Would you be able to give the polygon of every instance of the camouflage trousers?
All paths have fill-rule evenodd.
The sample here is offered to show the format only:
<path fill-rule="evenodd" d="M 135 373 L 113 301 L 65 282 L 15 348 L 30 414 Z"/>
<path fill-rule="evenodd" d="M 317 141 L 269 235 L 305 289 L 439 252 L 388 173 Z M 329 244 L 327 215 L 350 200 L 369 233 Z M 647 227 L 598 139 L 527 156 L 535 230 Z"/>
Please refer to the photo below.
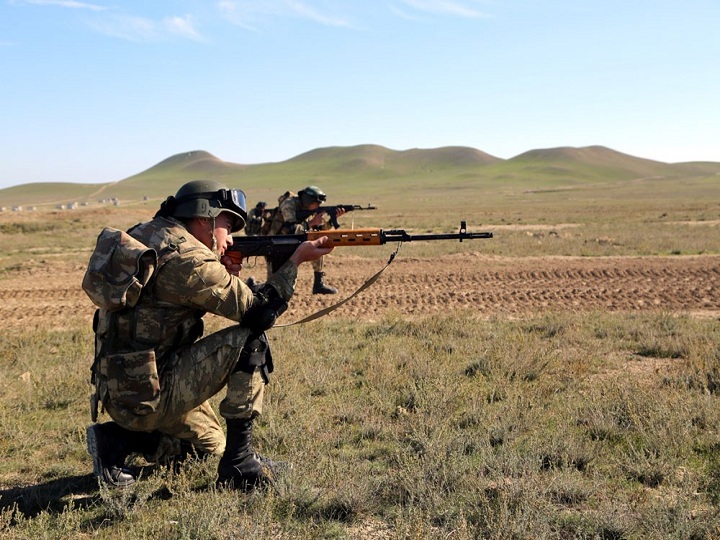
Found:
<path fill-rule="evenodd" d="M 187 347 L 174 352 L 164 367 L 160 379 L 160 395 L 155 410 L 146 414 L 140 414 L 119 406 L 108 393 L 106 379 L 98 378 L 98 390 L 105 409 L 118 424 L 129 430 L 149 432 L 158 431 L 166 436 L 158 449 L 157 459 L 179 454 L 180 439 L 189 442 L 198 451 L 221 455 L 225 446 L 225 437 L 221 425 L 208 400 L 227 387 L 226 395 L 219 405 L 220 414 L 227 419 L 247 419 L 261 414 L 265 384 L 259 367 L 250 374 L 236 369 L 240 353 L 250 333 L 246 328 L 235 325 L 207 336 Z"/>

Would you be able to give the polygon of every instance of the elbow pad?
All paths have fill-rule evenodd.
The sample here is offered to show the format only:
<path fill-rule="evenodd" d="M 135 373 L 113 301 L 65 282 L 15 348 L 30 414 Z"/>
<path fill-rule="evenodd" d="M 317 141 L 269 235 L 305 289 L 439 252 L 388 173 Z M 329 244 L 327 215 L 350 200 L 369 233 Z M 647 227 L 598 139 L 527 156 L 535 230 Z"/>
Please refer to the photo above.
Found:
<path fill-rule="evenodd" d="M 274 325 L 277 318 L 285 312 L 288 306 L 287 302 L 280 297 L 276 289 L 272 286 L 268 284 L 263 284 L 254 294 L 253 302 L 248 310 L 244 314 L 241 321 L 241 325 L 250 329 L 256 332 L 262 332 L 269 329 Z"/>

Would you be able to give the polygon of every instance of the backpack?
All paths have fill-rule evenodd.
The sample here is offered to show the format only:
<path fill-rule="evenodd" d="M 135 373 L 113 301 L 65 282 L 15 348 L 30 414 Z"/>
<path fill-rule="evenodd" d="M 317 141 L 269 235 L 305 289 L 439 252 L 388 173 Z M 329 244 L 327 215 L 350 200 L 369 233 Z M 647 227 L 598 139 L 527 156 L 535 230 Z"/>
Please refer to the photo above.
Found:
<path fill-rule="evenodd" d="M 284 201 L 290 197 L 294 197 L 298 195 L 292 191 L 287 191 L 278 198 L 278 205 L 276 208 L 269 210 L 269 216 L 265 220 L 262 226 L 260 233 L 261 236 L 267 236 L 270 232 L 273 223 L 276 219 L 282 221 L 282 218 L 280 214 L 280 204 Z"/>
<path fill-rule="evenodd" d="M 102 230 L 97 239 L 95 249 L 92 254 L 82 284 L 82 288 L 96 306 L 109 312 L 118 311 L 127 307 L 134 307 L 138 301 L 143 288 L 147 286 L 158 265 L 158 257 L 156 251 L 121 230 L 107 227 Z"/>

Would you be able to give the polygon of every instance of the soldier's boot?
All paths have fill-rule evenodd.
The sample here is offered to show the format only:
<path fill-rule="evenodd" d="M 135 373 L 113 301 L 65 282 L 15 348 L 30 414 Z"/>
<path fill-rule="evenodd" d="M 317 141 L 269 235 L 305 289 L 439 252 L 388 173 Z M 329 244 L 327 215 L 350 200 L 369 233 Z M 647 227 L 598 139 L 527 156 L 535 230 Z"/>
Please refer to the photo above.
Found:
<path fill-rule="evenodd" d="M 256 454 L 252 447 L 252 420 L 236 419 L 227 419 L 227 435 L 225 452 L 219 461 L 217 487 L 249 491 L 257 488 L 270 486 L 275 483 L 277 473 L 285 464 L 281 462 L 276 462 Z"/>
<path fill-rule="evenodd" d="M 96 478 L 101 482 L 112 487 L 126 487 L 131 485 L 135 482 L 135 478 L 131 471 L 125 467 L 125 460 L 131 453 L 154 454 L 160 438 L 159 432 L 136 432 L 125 429 L 114 422 L 107 422 L 102 424 L 89 425 L 86 431 L 88 452 L 93 460 L 93 471 Z"/>
<path fill-rule="evenodd" d="M 128 441 L 123 432 L 126 431 L 114 422 L 108 422 L 103 424 L 93 424 L 87 427 L 86 433 L 87 449 L 93 460 L 93 472 L 98 481 L 113 487 L 126 487 L 131 485 L 135 482 L 135 478 L 129 469 L 125 468 L 125 460 L 130 453 Z"/>
<path fill-rule="evenodd" d="M 336 288 L 326 285 L 323 280 L 325 273 L 323 272 L 314 272 L 314 283 L 312 293 L 315 294 L 335 294 L 338 292 Z"/>

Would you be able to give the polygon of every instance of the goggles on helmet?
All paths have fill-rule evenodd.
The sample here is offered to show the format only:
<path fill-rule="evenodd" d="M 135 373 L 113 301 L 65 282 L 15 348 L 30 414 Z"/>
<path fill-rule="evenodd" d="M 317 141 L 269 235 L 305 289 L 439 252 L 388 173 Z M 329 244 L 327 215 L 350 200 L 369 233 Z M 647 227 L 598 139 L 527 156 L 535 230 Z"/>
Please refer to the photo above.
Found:
<path fill-rule="evenodd" d="M 216 191 L 192 193 L 181 197 L 175 200 L 176 209 L 173 215 L 180 217 L 217 217 L 221 212 L 226 211 L 234 215 L 233 233 L 244 228 L 247 219 L 245 194 L 242 190 L 222 188 Z"/>
<path fill-rule="evenodd" d="M 236 212 L 242 215 L 246 213 L 246 200 L 244 192 L 242 190 L 232 189 L 221 189 L 214 194 L 211 198 L 218 200 L 223 208 Z"/>

